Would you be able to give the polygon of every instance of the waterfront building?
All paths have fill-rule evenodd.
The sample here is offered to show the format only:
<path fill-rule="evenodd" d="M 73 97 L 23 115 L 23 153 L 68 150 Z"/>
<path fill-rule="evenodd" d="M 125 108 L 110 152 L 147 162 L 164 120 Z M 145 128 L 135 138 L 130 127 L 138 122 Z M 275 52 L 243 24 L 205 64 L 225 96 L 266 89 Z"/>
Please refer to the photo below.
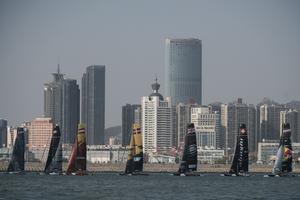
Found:
<path fill-rule="evenodd" d="M 224 150 L 218 149 L 203 148 L 199 147 L 197 157 L 199 162 L 201 163 L 210 164 L 214 164 L 219 161 L 223 159 L 225 155 Z"/>
<path fill-rule="evenodd" d="M 143 145 L 143 152 L 149 154 L 157 153 L 171 148 L 173 144 L 172 143 L 172 135 L 173 137 L 172 129 L 173 131 L 172 124 L 172 113 L 171 97 L 163 97 L 158 91 L 160 87 L 160 83 L 159 85 L 156 78 L 156 82 L 152 85 L 153 93 L 148 96 L 142 97 L 142 123 Z"/>
<path fill-rule="evenodd" d="M 127 105 L 122 106 L 122 145 L 124 146 L 129 145 L 132 132 L 132 127 L 133 123 L 140 123 L 141 121 L 141 105 L 133 104 L 134 105 L 129 104 L 125 104 Z"/>
<path fill-rule="evenodd" d="M 104 144 L 105 116 L 105 65 L 93 65 L 88 67 L 87 67 L 86 71 L 83 75 L 82 80 L 82 95 L 81 119 L 82 123 L 86 124 L 87 144 L 92 145 L 97 145 Z"/>
<path fill-rule="evenodd" d="M 7 145 L 7 127 L 8 129 L 7 124 L 7 120 L 3 119 L 0 119 L 0 148 L 8 146 Z"/>
<path fill-rule="evenodd" d="M 27 123 L 28 137 L 28 146 L 29 150 L 39 148 L 44 150 L 45 148 L 49 148 L 51 138 L 53 129 L 53 120 L 50 118 L 36 118 L 29 123 Z"/>
<path fill-rule="evenodd" d="M 202 41 L 198 39 L 173 39 L 167 38 L 165 41 L 165 88 L 166 96 L 171 97 L 173 106 L 179 103 L 189 103 L 187 102 L 195 103 L 195 102 L 201 105 L 202 101 Z"/>
<path fill-rule="evenodd" d="M 279 140 L 278 142 L 275 142 L 274 140 L 272 141 L 259 142 L 258 145 L 257 159 L 257 163 L 263 164 L 264 163 L 270 163 L 275 162 L 276 157 L 278 149 L 279 144 Z M 299 158 L 300 152 L 300 143 L 292 143 L 293 153 L 293 159 L 296 160 L 300 161 L 300 156 Z"/>
<path fill-rule="evenodd" d="M 280 136 L 282 135 L 283 127 L 282 127 L 284 123 L 288 123 L 290 124 L 291 132 L 292 133 L 291 136 L 293 142 L 300 142 L 300 116 L 298 111 L 296 110 L 286 110 L 280 112 Z"/>
<path fill-rule="evenodd" d="M 194 123 L 197 139 L 197 146 L 198 148 L 202 148 L 217 149 L 219 146 L 219 140 L 221 129 L 220 118 L 220 114 L 216 111 L 217 112 L 213 112 L 206 106 L 199 106 L 197 107 L 192 107 L 191 110 L 191 123 Z"/>

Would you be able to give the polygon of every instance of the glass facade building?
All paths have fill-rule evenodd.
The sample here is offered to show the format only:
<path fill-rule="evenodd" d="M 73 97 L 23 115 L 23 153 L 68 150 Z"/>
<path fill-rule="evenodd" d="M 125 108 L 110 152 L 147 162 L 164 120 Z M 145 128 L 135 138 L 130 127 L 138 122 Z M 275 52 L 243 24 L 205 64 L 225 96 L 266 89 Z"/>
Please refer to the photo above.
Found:
<path fill-rule="evenodd" d="M 174 105 L 176 105 L 181 102 L 182 103 L 192 102 L 195 103 L 202 104 L 202 41 L 198 39 L 169 39 L 169 38 L 165 40 L 165 83 L 166 91 L 165 89 L 166 96 L 170 96 Z"/>
<path fill-rule="evenodd" d="M 86 124 L 87 144 L 92 145 L 99 145 L 104 144 L 105 117 L 105 65 L 93 65 L 88 67 L 87 68 L 86 73 L 83 74 L 82 81 L 82 106 L 81 121 Z"/>

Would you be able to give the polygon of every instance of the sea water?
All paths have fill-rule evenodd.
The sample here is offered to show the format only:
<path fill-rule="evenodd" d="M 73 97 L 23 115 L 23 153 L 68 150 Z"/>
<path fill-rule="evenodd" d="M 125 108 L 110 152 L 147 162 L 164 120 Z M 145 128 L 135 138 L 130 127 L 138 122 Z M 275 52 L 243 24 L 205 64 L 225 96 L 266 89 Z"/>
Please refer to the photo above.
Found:
<path fill-rule="evenodd" d="M 300 177 L 282 177 L 278 178 L 274 177 L 265 178 L 262 174 L 255 174 L 249 177 L 223 177 L 218 174 L 205 174 L 199 177 L 181 177 L 175 176 L 165 173 L 152 173 L 147 176 L 119 176 L 118 173 L 101 173 L 85 176 L 59 176 L 39 175 L 35 173 L 29 173 L 22 175 L 18 175 L 0 174 L 0 199 L 53 199 L 57 200 L 62 199 L 108 199 L 117 200 L 122 199 L 126 200 L 155 199 L 168 200 L 181 199 L 240 199 L 270 199 L 274 200 L 278 199 L 300 199 Z"/>

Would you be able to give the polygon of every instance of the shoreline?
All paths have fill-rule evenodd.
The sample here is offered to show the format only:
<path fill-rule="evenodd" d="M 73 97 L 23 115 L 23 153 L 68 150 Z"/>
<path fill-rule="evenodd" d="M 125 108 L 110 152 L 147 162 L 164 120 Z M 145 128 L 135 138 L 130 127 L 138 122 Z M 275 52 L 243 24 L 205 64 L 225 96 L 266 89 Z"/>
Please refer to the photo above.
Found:
<path fill-rule="evenodd" d="M 87 171 L 96 173 L 101 172 L 115 172 L 122 173 L 125 169 L 126 163 L 109 163 L 103 164 L 105 163 L 99 164 L 87 163 Z M 155 173 L 169 173 L 178 171 L 179 164 L 170 164 L 148 163 L 144 163 L 144 172 Z M 206 173 L 223 173 L 229 171 L 231 165 L 217 164 L 213 165 L 205 164 L 199 164 L 197 172 Z M 271 165 L 259 165 L 253 164 L 249 166 L 249 173 L 253 172 L 254 173 L 271 173 L 273 166 Z M 25 164 L 25 171 L 32 172 L 42 172 L 44 169 L 45 163 L 37 162 L 29 162 Z M 0 172 L 7 172 L 8 162 L 0 162 Z M 300 165 L 296 165 L 293 170 L 293 173 L 300 173 Z M 63 171 L 66 171 L 67 163 L 63 162 Z"/>

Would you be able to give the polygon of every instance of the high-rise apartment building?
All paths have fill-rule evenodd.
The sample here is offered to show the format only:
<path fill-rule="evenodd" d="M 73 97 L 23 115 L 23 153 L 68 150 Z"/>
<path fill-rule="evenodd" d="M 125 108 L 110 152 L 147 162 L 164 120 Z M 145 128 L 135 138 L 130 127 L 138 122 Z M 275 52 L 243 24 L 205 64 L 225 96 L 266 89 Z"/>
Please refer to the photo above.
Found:
<path fill-rule="evenodd" d="M 82 100 L 81 121 L 86 124 L 87 144 L 92 145 L 99 145 L 104 144 L 105 114 L 105 65 L 93 65 L 88 67 L 87 67 L 86 71 L 83 75 L 82 80 Z"/>
<path fill-rule="evenodd" d="M 80 110 L 79 105 L 80 107 L 80 100 L 79 87 L 76 80 L 70 79 L 65 79 L 63 74 L 60 71 L 60 67 L 58 66 L 57 73 L 53 73 L 53 81 L 48 83 L 44 83 L 44 117 L 48 117 L 52 119 L 54 124 L 58 124 L 60 126 L 62 134 L 62 139 L 63 143 L 73 143 L 74 141 L 75 135 L 77 131 L 77 126 L 79 122 Z"/>
<path fill-rule="evenodd" d="M 8 146 L 7 145 L 7 120 L 3 119 L 0 119 L 0 148 Z"/>
<path fill-rule="evenodd" d="M 187 124 L 191 122 L 191 105 L 189 104 L 180 103 L 176 105 L 176 123 L 173 125 L 176 125 L 176 135 L 175 146 L 179 147 L 183 147 L 184 143 L 185 136 L 187 133 Z"/>
<path fill-rule="evenodd" d="M 226 104 L 222 104 L 221 107 L 221 121 L 222 131 L 220 139 L 220 143 L 221 147 L 225 150 L 226 155 L 233 154 L 234 150 L 236 139 L 239 129 L 240 124 L 246 124 L 246 125 L 248 132 L 249 143 L 251 143 L 252 144 L 248 146 L 254 146 L 253 142 L 255 142 L 253 134 L 256 135 L 256 130 L 255 125 L 256 119 L 256 115 L 254 106 L 250 105 L 249 107 L 248 105 L 243 103 L 241 98 L 239 98 L 237 102 Z M 255 151 L 255 149 L 250 149 L 249 147 L 249 151 Z"/>
<path fill-rule="evenodd" d="M 37 118 L 35 119 L 29 123 L 27 123 L 28 137 L 28 146 L 29 150 L 34 149 L 44 149 L 47 147 L 49 147 L 53 129 L 53 122 L 51 118 Z"/>
<path fill-rule="evenodd" d="M 207 148 L 212 149 L 217 149 L 219 141 L 220 131 L 221 133 L 220 114 L 217 112 L 212 112 L 209 107 L 205 106 L 200 106 L 196 107 L 192 107 L 191 110 L 191 122 L 194 123 L 197 137 L 197 145 L 198 147 L 203 149 Z"/>
<path fill-rule="evenodd" d="M 176 105 L 181 102 L 184 103 L 193 103 L 195 102 L 201 105 L 202 101 L 202 41 L 198 39 L 169 39 L 169 38 L 165 40 L 165 88 L 166 96 L 170 96 L 174 105 Z"/>
<path fill-rule="evenodd" d="M 142 124 L 143 144 L 144 152 L 150 154 L 155 153 L 169 149 L 172 147 L 172 135 L 173 137 L 172 129 L 173 131 L 172 124 L 172 111 L 171 98 L 169 97 L 164 98 L 158 91 L 160 86 L 157 82 L 152 85 L 153 93 L 148 96 L 142 97 Z"/>
<path fill-rule="evenodd" d="M 260 106 L 260 137 L 259 141 L 261 142 L 263 139 L 270 140 L 278 140 L 280 137 L 280 112 L 286 110 L 286 109 L 283 105 L 275 104 L 264 104 Z"/>
<path fill-rule="evenodd" d="M 140 120 L 141 114 L 141 105 L 135 105 L 137 104 L 130 105 L 132 104 L 127 104 L 123 106 L 122 107 L 122 145 L 124 146 L 129 145 L 132 132 L 132 127 L 133 123 L 139 123 L 142 121 Z"/>
<path fill-rule="evenodd" d="M 298 111 L 297 110 L 293 110 L 289 109 L 291 110 L 281 111 L 280 114 L 280 135 L 282 135 L 283 127 L 282 127 L 284 123 L 288 123 L 290 124 L 291 132 L 291 137 L 293 142 L 300 142 L 300 116 Z"/>

